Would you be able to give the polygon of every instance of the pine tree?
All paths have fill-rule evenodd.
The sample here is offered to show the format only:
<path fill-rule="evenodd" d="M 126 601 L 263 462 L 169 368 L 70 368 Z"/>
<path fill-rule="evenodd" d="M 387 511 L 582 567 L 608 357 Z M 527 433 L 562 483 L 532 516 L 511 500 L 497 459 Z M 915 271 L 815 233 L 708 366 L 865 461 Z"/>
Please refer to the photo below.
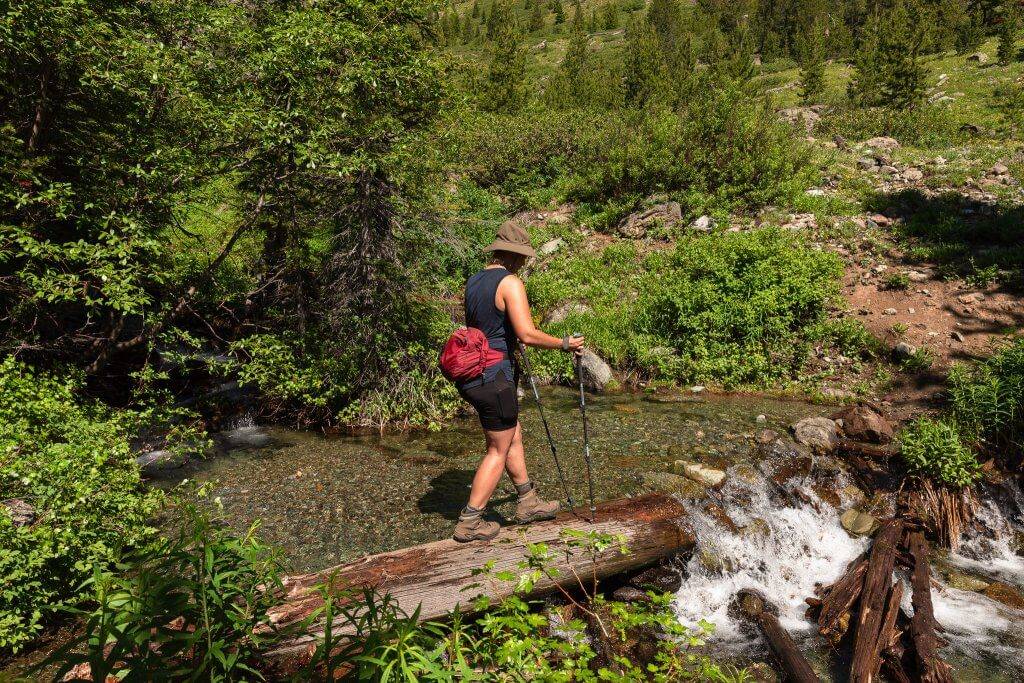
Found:
<path fill-rule="evenodd" d="M 998 43 L 997 52 L 997 56 L 999 63 L 1005 65 L 1010 63 L 1015 60 L 1016 56 L 1015 39 L 1016 41 L 1016 19 L 1011 3 L 1004 3 L 1003 12 L 997 27 Z"/>
<path fill-rule="evenodd" d="M 546 15 L 545 7 L 542 0 L 532 0 L 532 5 L 529 26 L 529 31 L 534 32 L 543 28 Z"/>
<path fill-rule="evenodd" d="M 660 43 L 664 51 L 668 53 L 685 32 L 681 9 L 678 0 L 652 0 L 647 10 L 646 17 L 647 21 L 655 30 Z"/>
<path fill-rule="evenodd" d="M 589 17 L 587 25 L 587 31 L 590 33 L 597 33 L 600 29 L 598 18 L 596 10 L 592 10 Z"/>
<path fill-rule="evenodd" d="M 669 73 L 663 54 L 659 35 L 649 20 L 633 20 L 627 29 L 626 37 L 624 86 L 626 102 L 635 106 L 640 107 L 655 99 L 663 98 L 669 83 Z"/>
<path fill-rule="evenodd" d="M 479 18 L 480 14 L 479 0 L 474 0 L 471 13 L 471 17 L 475 19 Z"/>
<path fill-rule="evenodd" d="M 555 24 L 558 25 L 564 23 L 565 19 L 564 8 L 561 0 L 553 0 L 553 9 L 555 17 Z"/>
<path fill-rule="evenodd" d="M 496 40 L 500 31 L 504 28 L 502 16 L 504 12 L 500 9 L 504 4 L 504 0 L 495 0 L 492 4 L 486 20 L 486 36 L 488 40 Z M 504 16 L 508 21 L 512 21 L 512 14 L 510 6 Z"/>
<path fill-rule="evenodd" d="M 518 32 L 509 0 L 496 2 L 490 14 L 496 28 L 495 44 L 485 86 L 483 106 L 488 110 L 510 113 L 520 110 L 526 102 L 527 94 L 525 79 L 526 65 L 526 55 L 520 45 Z"/>
<path fill-rule="evenodd" d="M 580 0 L 574 0 L 574 8 L 572 21 L 574 30 L 577 25 L 582 25 L 583 19 L 583 12 Z"/>
<path fill-rule="evenodd" d="M 824 88 L 824 39 L 824 21 L 819 18 L 799 37 L 797 49 L 798 61 L 800 68 L 800 96 L 805 103 L 820 95 Z"/>
<path fill-rule="evenodd" d="M 588 67 L 589 55 L 589 37 L 581 22 L 572 21 L 569 41 L 564 58 L 560 66 L 557 86 L 560 103 L 565 105 L 578 106 L 587 102 L 590 89 L 590 83 Z"/>
<path fill-rule="evenodd" d="M 848 87 L 848 96 L 857 104 L 869 106 L 881 105 L 900 108 L 910 108 L 919 103 L 924 96 L 925 84 L 925 71 L 919 60 L 919 53 L 925 38 L 923 27 L 914 22 L 906 0 L 898 0 L 886 13 L 872 15 L 864 30 L 861 43 L 855 56 L 853 77 Z"/>

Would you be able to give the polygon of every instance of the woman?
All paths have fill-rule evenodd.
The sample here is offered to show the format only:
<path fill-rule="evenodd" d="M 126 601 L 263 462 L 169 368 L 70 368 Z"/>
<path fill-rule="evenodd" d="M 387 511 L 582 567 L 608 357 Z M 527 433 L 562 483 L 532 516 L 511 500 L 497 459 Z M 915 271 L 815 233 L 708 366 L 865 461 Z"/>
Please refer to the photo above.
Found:
<path fill-rule="evenodd" d="M 461 514 L 453 536 L 456 541 L 490 540 L 498 534 L 501 525 L 482 519 L 482 513 L 492 495 L 503 472 L 508 472 L 519 496 L 516 517 L 519 524 L 553 518 L 559 510 L 559 502 L 542 500 L 531 482 L 526 465 L 518 416 L 519 409 L 517 391 L 518 369 L 513 353 L 519 341 L 529 346 L 579 353 L 583 344 L 583 337 L 556 338 L 539 330 L 534 325 L 524 285 L 516 275 L 530 257 L 535 256 L 527 230 L 510 220 L 499 228 L 495 241 L 484 250 L 492 253 L 490 264 L 467 280 L 465 295 L 466 325 L 481 330 L 487 338 L 490 347 L 503 353 L 502 361 L 487 368 L 482 376 L 459 385 L 459 394 L 477 410 L 486 440 L 486 452 L 475 474 L 468 503 Z"/>

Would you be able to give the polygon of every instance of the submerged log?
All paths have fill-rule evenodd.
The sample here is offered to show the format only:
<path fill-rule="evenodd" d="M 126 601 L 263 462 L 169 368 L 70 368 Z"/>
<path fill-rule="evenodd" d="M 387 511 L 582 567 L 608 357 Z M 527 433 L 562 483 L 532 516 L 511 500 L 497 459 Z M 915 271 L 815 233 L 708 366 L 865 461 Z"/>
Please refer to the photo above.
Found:
<path fill-rule="evenodd" d="M 928 562 L 928 547 L 922 531 L 914 531 L 909 536 L 908 543 L 910 552 L 913 557 L 912 590 L 912 604 L 914 612 L 910 625 L 910 634 L 914 647 L 918 678 L 925 683 L 951 683 L 952 679 L 949 665 L 941 659 L 937 651 L 941 644 L 936 633 L 936 627 L 931 596 L 930 568 Z"/>
<path fill-rule="evenodd" d="M 736 594 L 735 602 L 743 616 L 758 626 L 764 635 L 776 660 L 790 682 L 797 683 L 819 683 L 819 679 L 788 633 L 781 625 L 777 617 L 777 608 L 768 601 L 764 595 L 753 589 L 743 589 Z"/>
<path fill-rule="evenodd" d="M 531 596 L 540 597 L 560 587 L 580 586 L 581 580 L 588 585 L 593 576 L 600 579 L 645 567 L 694 545 L 693 536 L 679 523 L 686 510 L 669 496 L 651 495 L 600 504 L 593 523 L 565 512 L 554 520 L 523 527 L 506 527 L 490 542 L 457 543 L 449 539 L 371 556 L 320 572 L 284 578 L 286 601 L 270 612 L 271 623 L 283 627 L 306 619 L 324 603 L 316 587 L 328 584 L 332 592 L 348 589 L 370 589 L 379 594 L 388 594 L 407 615 L 419 610 L 420 620 L 442 619 L 458 608 L 467 611 L 479 595 L 497 601 L 512 594 L 516 581 L 500 581 L 493 576 L 501 572 L 523 573 L 519 565 L 530 553 L 528 544 L 547 544 L 551 552 L 550 571 L 535 583 Z M 621 554 L 618 544 L 598 553 L 575 545 L 563 535 L 567 529 L 622 536 L 630 552 Z M 275 646 L 267 655 L 271 658 L 303 655 L 323 635 L 323 624 L 311 625 L 308 631 Z M 346 623 L 335 621 L 335 634 L 346 635 Z M 491 577 L 479 575 L 479 569 L 492 562 Z"/>
<path fill-rule="evenodd" d="M 868 683 L 877 678 L 881 651 L 888 643 L 883 627 L 893 588 L 893 571 L 899 545 L 903 537 L 904 525 L 901 519 L 889 519 L 883 523 L 875 539 L 871 552 L 860 598 L 853 657 L 849 679 L 855 683 Z"/>

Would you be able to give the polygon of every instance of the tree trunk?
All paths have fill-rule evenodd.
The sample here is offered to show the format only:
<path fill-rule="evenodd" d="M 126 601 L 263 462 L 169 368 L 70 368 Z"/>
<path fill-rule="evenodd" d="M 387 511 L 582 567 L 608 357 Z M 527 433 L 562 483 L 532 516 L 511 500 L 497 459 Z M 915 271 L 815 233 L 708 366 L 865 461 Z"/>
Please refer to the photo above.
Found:
<path fill-rule="evenodd" d="M 928 562 L 928 547 L 922 531 L 915 531 L 910 534 L 908 545 L 914 561 L 912 579 L 912 603 L 914 611 L 910 626 L 910 633 L 914 646 L 917 669 L 919 680 L 928 683 L 951 683 L 952 679 L 948 664 L 942 660 L 938 653 L 939 641 L 935 631 L 935 621 L 931 597 L 930 570 Z"/>
<path fill-rule="evenodd" d="M 313 613 L 323 603 L 317 585 L 330 585 L 332 590 L 371 589 L 376 593 L 389 595 L 407 615 L 418 609 L 421 621 L 444 618 L 457 608 L 471 611 L 474 600 L 482 595 L 495 602 L 512 594 L 517 582 L 494 579 L 499 572 L 524 573 L 519 565 L 530 553 L 528 544 L 546 544 L 551 552 L 547 572 L 536 583 L 529 595 L 536 598 L 559 589 L 590 588 L 591 581 L 645 567 L 694 545 L 694 538 L 679 525 L 686 511 L 678 502 L 668 496 L 652 495 L 600 504 L 594 523 L 565 512 L 556 519 L 523 527 L 507 527 L 491 542 L 458 543 L 449 539 L 372 556 L 320 572 L 284 578 L 286 601 L 270 611 L 271 623 L 280 626 L 295 624 Z M 321 624 L 313 624 L 307 632 L 277 645 L 267 655 L 271 658 L 303 658 L 324 632 Z M 622 554 L 617 543 L 599 553 L 582 548 L 563 535 L 568 529 L 622 537 L 630 552 Z M 349 625 L 336 618 L 334 633 L 343 635 L 351 632 Z M 493 561 L 489 575 L 477 571 Z"/>
<path fill-rule="evenodd" d="M 889 642 L 883 642 L 883 627 L 893 583 L 892 574 L 904 527 L 902 520 L 891 519 L 884 522 L 874 542 L 864 580 L 864 587 L 861 593 L 853 660 L 849 679 L 855 683 L 869 683 L 877 678 L 877 672 L 881 650 Z"/>

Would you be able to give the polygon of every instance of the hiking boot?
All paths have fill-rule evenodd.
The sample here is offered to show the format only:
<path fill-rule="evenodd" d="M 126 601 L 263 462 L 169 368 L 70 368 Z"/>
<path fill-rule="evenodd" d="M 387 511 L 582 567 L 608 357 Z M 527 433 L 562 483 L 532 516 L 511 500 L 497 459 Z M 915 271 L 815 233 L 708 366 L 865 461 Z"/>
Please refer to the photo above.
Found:
<path fill-rule="evenodd" d="M 525 524 L 537 521 L 548 520 L 555 518 L 560 509 L 560 505 L 558 501 L 546 501 L 541 499 L 538 495 L 536 489 L 531 489 L 529 492 L 521 496 L 518 503 L 516 511 L 516 519 L 521 524 Z"/>
<path fill-rule="evenodd" d="M 500 530 L 500 524 L 484 520 L 480 514 L 467 517 L 461 515 L 453 535 L 453 539 L 458 542 L 466 542 L 480 540 L 490 540 L 497 536 Z"/>

